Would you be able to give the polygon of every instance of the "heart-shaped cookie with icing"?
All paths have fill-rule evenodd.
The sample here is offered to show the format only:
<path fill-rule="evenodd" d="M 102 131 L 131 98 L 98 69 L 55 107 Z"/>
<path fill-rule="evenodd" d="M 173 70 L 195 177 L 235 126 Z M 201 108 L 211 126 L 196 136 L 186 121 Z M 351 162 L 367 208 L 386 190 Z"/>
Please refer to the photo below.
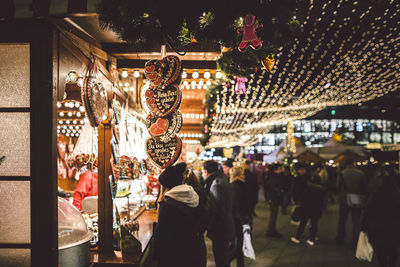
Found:
<path fill-rule="evenodd" d="M 178 133 L 182 126 L 182 113 L 178 110 L 176 110 L 171 113 L 165 117 L 161 117 L 157 115 L 157 114 L 153 112 L 149 113 L 146 119 L 145 124 L 151 136 L 158 140 L 165 141 L 169 140 L 169 139 L 174 137 L 176 133 Z"/>
<path fill-rule="evenodd" d="M 146 153 L 149 159 L 158 167 L 163 169 L 173 164 L 179 158 L 181 151 L 182 147 L 182 143 L 180 138 L 176 135 L 167 142 L 157 141 L 154 137 L 150 137 L 146 140 L 145 145 Z"/>
<path fill-rule="evenodd" d="M 181 61 L 177 56 L 171 55 L 165 57 L 161 60 L 152 60 L 148 61 L 145 65 L 145 74 L 146 78 L 150 81 L 150 87 L 156 88 L 163 86 L 167 86 L 173 83 L 180 83 L 182 71 Z"/>
<path fill-rule="evenodd" d="M 147 95 L 152 97 L 146 97 L 145 102 L 149 109 L 156 114 L 161 117 L 165 117 L 176 109 L 178 109 L 181 103 L 182 94 L 177 84 L 170 84 L 172 85 L 162 87 L 158 89 L 152 88 L 148 88 L 145 93 L 145 97 Z"/>

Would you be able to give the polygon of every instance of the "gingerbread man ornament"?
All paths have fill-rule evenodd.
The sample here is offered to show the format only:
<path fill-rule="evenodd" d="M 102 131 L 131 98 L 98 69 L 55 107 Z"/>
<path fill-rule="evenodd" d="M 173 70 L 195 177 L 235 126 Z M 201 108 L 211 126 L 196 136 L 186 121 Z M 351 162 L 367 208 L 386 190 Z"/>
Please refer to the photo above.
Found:
<path fill-rule="evenodd" d="M 255 23 L 255 18 L 256 17 L 251 14 L 249 14 L 245 16 L 244 22 L 244 26 L 237 29 L 237 31 L 239 34 L 243 32 L 243 37 L 238 49 L 241 52 L 245 52 L 249 46 L 253 49 L 256 50 L 260 49 L 262 47 L 262 43 L 258 38 L 256 34 L 256 30 L 263 27 L 263 25 L 261 24 Z"/>

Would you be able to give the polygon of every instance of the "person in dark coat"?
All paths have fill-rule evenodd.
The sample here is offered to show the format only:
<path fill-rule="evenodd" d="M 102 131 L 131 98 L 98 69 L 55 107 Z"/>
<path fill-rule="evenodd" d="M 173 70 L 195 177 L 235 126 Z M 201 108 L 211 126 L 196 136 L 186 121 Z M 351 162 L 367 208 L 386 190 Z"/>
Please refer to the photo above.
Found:
<path fill-rule="evenodd" d="M 312 246 L 314 245 L 315 239 L 317 233 L 318 225 L 318 220 L 322 214 L 324 197 L 327 189 L 327 183 L 328 177 L 322 166 L 318 166 L 306 183 L 303 193 L 300 198 L 300 205 L 302 208 L 300 219 L 300 224 L 298 227 L 295 237 L 291 237 L 291 241 L 295 243 L 300 243 L 300 239 L 303 233 L 308 220 L 310 220 L 311 227 L 310 230 L 310 237 L 307 241 L 308 244 Z"/>
<path fill-rule="evenodd" d="M 346 232 L 346 222 L 348 214 L 350 213 L 352 218 L 352 244 L 353 248 L 356 248 L 358 240 L 360 229 L 360 225 L 362 209 L 362 206 L 351 206 L 348 202 L 347 195 L 351 194 L 360 196 L 360 199 L 365 195 L 367 182 L 364 172 L 354 166 L 354 162 L 351 160 L 347 160 L 344 164 L 345 168 L 340 172 L 338 173 L 337 186 L 339 194 L 339 210 L 338 231 L 336 239 L 336 243 L 343 243 Z"/>
<path fill-rule="evenodd" d="M 236 257 L 237 263 L 237 267 L 244 267 L 244 259 L 242 247 L 243 247 L 243 225 L 249 223 L 250 219 L 250 207 L 249 202 L 247 197 L 247 193 L 245 183 L 245 176 L 243 168 L 239 167 L 233 167 L 230 171 L 230 181 L 233 187 L 234 196 L 233 207 L 233 217 L 235 225 L 236 241 L 236 249 L 233 255 L 232 259 Z"/>
<path fill-rule="evenodd" d="M 233 162 L 235 162 L 231 159 L 228 159 L 222 163 L 222 170 L 224 174 L 228 181 L 230 180 L 229 178 L 230 174 L 230 170 L 233 166 Z"/>
<path fill-rule="evenodd" d="M 167 189 L 166 193 L 160 197 L 158 223 L 154 236 L 154 248 L 155 258 L 158 263 L 158 267 L 169 267 L 173 266 L 180 267 L 185 267 L 189 266 L 198 267 L 203 266 L 201 257 L 198 246 L 199 242 L 197 222 L 199 219 L 197 209 L 199 202 L 199 197 L 192 187 L 183 183 L 183 175 L 186 169 L 186 163 L 178 163 L 177 165 L 168 167 L 160 174 L 159 179 L 161 185 Z"/>
<path fill-rule="evenodd" d="M 285 166 L 282 175 L 283 180 L 282 185 L 282 195 L 281 208 L 281 212 L 283 215 L 287 214 L 287 208 L 290 203 L 291 195 L 292 179 L 293 179 L 291 174 L 290 171 L 289 166 Z"/>
<path fill-rule="evenodd" d="M 208 220 L 209 203 L 207 203 L 207 196 L 205 190 L 203 186 L 201 177 L 192 169 L 188 169 L 184 175 L 184 183 L 192 186 L 195 191 L 199 196 L 199 204 L 196 210 L 196 217 L 200 219 L 196 222 L 197 228 L 198 246 L 200 265 L 198 266 L 206 267 L 207 263 L 207 255 L 206 246 L 204 238 L 204 233 L 206 232 Z"/>
<path fill-rule="evenodd" d="M 247 195 L 247 198 L 249 203 L 250 211 L 252 216 L 256 216 L 255 209 L 255 207 L 258 201 L 258 195 L 259 187 L 256 174 L 250 171 L 250 166 L 251 168 L 250 161 L 246 160 L 242 166 L 244 170 L 245 179 L 245 183 Z"/>
<path fill-rule="evenodd" d="M 262 175 L 262 182 L 264 197 L 265 201 L 267 201 L 267 185 L 269 178 L 270 172 L 271 174 L 270 167 L 269 165 L 266 165 Z"/>
<path fill-rule="evenodd" d="M 274 237 L 279 238 L 283 236 L 277 232 L 276 227 L 276 223 L 278 216 L 278 210 L 281 203 L 282 191 L 282 169 L 281 164 L 277 163 L 272 165 L 270 169 L 270 173 L 266 182 L 265 186 L 267 193 L 267 199 L 270 209 L 270 217 L 268 225 L 267 234 L 268 237 Z"/>
<path fill-rule="evenodd" d="M 400 242 L 400 192 L 398 187 L 397 189 L 395 178 L 382 169 L 379 169 L 373 179 L 376 187 L 367 200 L 364 208 L 363 217 L 361 225 L 361 230 L 367 233 L 368 238 L 375 252 L 381 267 L 395 267 L 398 255 L 398 250 Z"/>
<path fill-rule="evenodd" d="M 204 162 L 202 170 L 205 181 L 204 188 L 212 204 L 213 208 L 210 209 L 210 219 L 207 230 L 207 235 L 212 241 L 212 246 L 216 267 L 229 267 L 230 265 L 229 261 L 231 246 L 234 241 L 235 235 L 232 213 L 233 199 L 233 193 L 232 186 L 218 169 L 218 163 L 214 161 L 210 160 Z"/>
<path fill-rule="evenodd" d="M 299 164 L 295 167 L 297 167 L 297 176 L 293 178 L 292 191 L 292 198 L 295 204 L 300 204 L 300 201 L 304 191 L 307 180 L 309 180 L 309 176 L 308 171 L 306 166 L 302 164 Z"/>

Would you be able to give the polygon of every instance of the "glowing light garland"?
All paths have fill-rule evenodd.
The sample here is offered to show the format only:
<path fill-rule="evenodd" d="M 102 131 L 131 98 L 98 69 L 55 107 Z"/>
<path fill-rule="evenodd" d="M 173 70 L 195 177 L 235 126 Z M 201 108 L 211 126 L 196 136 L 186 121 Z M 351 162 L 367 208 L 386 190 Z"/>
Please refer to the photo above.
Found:
<path fill-rule="evenodd" d="M 235 81 L 231 81 L 217 93 L 216 113 L 211 129 L 210 147 L 241 145 L 245 146 L 257 142 L 256 135 L 268 132 L 269 126 L 279 122 L 301 119 L 310 116 L 323 109 L 330 106 L 352 105 L 371 100 L 389 93 L 400 87 L 400 38 L 398 34 L 400 25 L 400 5 L 398 1 L 348 1 L 333 0 L 326 2 L 310 4 L 307 20 L 302 26 L 304 30 L 303 34 L 290 46 L 281 50 L 276 57 L 275 68 L 269 73 L 262 69 L 249 77 L 246 94 L 235 94 Z"/>

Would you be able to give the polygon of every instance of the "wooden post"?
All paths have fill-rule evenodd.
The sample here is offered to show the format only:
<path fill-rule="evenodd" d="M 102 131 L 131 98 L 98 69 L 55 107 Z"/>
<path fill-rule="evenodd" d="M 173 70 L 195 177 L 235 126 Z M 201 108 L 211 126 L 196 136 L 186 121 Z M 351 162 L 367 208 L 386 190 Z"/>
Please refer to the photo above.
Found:
<path fill-rule="evenodd" d="M 113 252 L 113 210 L 111 194 L 110 190 L 109 177 L 111 174 L 110 157 L 111 159 L 111 145 L 112 131 L 110 123 L 101 123 L 98 129 L 98 214 L 99 222 L 98 220 L 99 232 L 99 253 L 100 257 L 106 257 Z"/>

